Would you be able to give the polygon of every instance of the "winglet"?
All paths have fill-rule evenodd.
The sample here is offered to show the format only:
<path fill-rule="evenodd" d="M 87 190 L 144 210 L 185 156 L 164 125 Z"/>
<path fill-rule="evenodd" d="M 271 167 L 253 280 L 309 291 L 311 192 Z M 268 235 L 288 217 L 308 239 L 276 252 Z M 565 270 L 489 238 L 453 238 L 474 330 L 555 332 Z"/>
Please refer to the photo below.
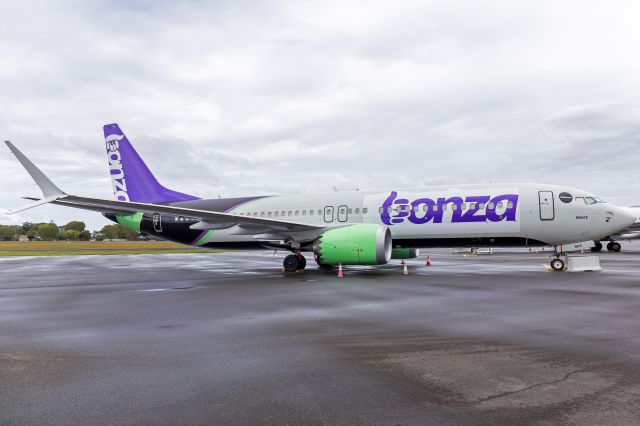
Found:
<path fill-rule="evenodd" d="M 27 171 L 42 191 L 45 198 L 51 198 L 61 196 L 66 194 L 56 186 L 53 182 L 18 149 L 9 141 L 5 141 L 5 143 Z"/>

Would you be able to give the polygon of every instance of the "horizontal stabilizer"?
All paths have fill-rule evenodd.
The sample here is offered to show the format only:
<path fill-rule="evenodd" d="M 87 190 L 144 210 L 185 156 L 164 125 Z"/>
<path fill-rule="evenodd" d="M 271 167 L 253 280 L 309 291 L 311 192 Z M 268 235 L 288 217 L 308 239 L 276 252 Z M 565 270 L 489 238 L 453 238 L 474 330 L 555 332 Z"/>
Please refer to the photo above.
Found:
<path fill-rule="evenodd" d="M 39 206 L 45 204 L 53 202 L 65 197 L 65 195 L 55 195 L 57 196 L 46 197 L 40 200 L 20 207 L 13 210 L 8 211 L 5 213 L 10 215 Z"/>

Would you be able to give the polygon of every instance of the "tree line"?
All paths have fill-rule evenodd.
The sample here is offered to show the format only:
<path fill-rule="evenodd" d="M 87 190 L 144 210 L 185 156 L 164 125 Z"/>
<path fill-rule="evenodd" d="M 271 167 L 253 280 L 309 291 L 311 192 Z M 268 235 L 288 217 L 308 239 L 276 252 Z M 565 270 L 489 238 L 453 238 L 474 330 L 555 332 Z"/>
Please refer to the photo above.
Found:
<path fill-rule="evenodd" d="M 86 224 L 81 221 L 72 221 L 60 227 L 52 221 L 48 223 L 39 223 L 25 222 L 21 225 L 0 225 L 0 241 L 13 241 L 18 240 L 20 236 L 25 236 L 30 240 L 36 240 L 51 241 L 58 240 L 81 241 L 112 239 L 120 239 L 135 240 L 139 237 L 138 233 L 122 226 L 118 224 L 105 225 L 100 231 L 94 231 L 93 233 L 86 229 Z"/>

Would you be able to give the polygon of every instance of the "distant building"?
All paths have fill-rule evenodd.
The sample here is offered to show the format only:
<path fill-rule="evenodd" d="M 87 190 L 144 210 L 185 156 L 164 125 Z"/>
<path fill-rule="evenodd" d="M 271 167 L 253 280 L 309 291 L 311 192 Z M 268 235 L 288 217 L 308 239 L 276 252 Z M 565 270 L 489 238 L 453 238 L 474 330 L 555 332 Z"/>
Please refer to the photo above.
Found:
<path fill-rule="evenodd" d="M 18 237 L 18 241 L 21 242 L 28 242 L 29 240 L 28 236 L 26 235 L 19 235 Z"/>

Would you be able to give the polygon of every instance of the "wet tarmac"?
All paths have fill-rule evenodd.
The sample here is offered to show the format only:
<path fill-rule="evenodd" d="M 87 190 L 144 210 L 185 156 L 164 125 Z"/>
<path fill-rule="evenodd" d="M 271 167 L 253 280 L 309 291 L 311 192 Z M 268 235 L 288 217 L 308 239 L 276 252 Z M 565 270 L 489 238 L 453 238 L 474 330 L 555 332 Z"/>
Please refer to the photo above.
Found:
<path fill-rule="evenodd" d="M 465 256 L 445 250 L 431 251 L 433 266 L 425 267 L 423 258 L 409 262 L 409 276 L 402 276 L 399 263 L 378 268 L 346 267 L 344 280 L 312 266 L 306 272 L 283 274 L 280 269 L 282 253 L 181 254 L 26 258 L 0 258 L 0 424 L 577 424 L 640 424 L 640 244 L 625 244 L 622 254 L 601 253 L 602 272 L 582 273 L 550 272 L 545 268 L 548 253 L 498 252 L 492 256 Z"/>

